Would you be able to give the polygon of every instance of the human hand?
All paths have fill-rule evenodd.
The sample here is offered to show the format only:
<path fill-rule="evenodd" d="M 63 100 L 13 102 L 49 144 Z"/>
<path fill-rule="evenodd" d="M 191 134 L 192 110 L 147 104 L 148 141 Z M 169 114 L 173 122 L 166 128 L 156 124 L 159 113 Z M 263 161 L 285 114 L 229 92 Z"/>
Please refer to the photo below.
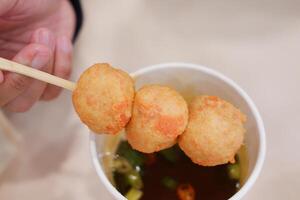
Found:
<path fill-rule="evenodd" d="M 73 9 L 68 0 L 0 0 L 0 56 L 13 60 L 22 64 L 27 65 L 63 78 L 68 78 L 71 71 L 72 44 L 71 42 L 75 27 L 75 17 Z M 38 99 L 49 100 L 57 97 L 60 91 L 58 87 L 54 86 L 13 73 L 0 71 L 0 106 L 16 112 L 22 112 L 31 108 Z"/>

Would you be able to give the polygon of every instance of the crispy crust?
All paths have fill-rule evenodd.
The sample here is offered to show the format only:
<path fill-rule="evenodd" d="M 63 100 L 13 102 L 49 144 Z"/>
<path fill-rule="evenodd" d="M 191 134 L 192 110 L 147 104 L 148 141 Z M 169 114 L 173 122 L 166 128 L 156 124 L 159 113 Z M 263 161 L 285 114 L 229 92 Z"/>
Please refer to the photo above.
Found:
<path fill-rule="evenodd" d="M 175 144 L 178 136 L 183 133 L 188 121 L 188 110 L 186 102 L 181 95 L 171 88 L 157 85 L 149 85 L 141 88 L 136 94 L 133 107 L 133 112 L 131 120 L 126 128 L 127 136 L 128 141 L 134 149 L 146 153 L 152 153 L 170 147 Z"/>
<path fill-rule="evenodd" d="M 72 99 L 74 107 L 82 122 L 86 124 L 90 129 L 96 133 L 116 134 L 124 128 L 129 121 L 131 116 L 133 97 L 134 99 L 134 84 L 132 78 L 126 73 L 112 67 L 106 63 L 102 63 L 100 64 L 95 64 L 82 73 L 77 83 L 77 86 L 73 93 Z"/>
<path fill-rule="evenodd" d="M 186 131 L 179 137 L 179 145 L 184 152 L 191 158 L 194 163 L 205 166 L 213 166 L 223 164 L 230 162 L 235 163 L 234 157 L 237 152 L 243 143 L 245 131 L 243 124 L 246 120 L 246 116 L 231 104 L 215 96 L 198 96 L 192 100 L 189 106 L 189 121 Z"/>

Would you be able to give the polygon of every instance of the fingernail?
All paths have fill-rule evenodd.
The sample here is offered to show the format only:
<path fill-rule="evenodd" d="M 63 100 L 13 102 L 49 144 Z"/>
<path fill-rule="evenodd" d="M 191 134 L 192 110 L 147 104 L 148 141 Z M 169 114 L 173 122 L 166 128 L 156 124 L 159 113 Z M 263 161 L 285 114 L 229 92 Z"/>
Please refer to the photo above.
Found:
<path fill-rule="evenodd" d="M 71 41 L 65 36 L 61 36 L 63 37 L 59 37 L 57 43 L 58 41 L 58 47 L 62 49 L 61 50 L 67 53 L 70 53 L 68 52 L 72 51 L 72 45 Z"/>
<path fill-rule="evenodd" d="M 40 31 L 39 29 L 37 40 L 36 42 L 40 44 L 41 44 L 45 45 L 49 47 L 50 47 L 53 51 L 55 47 L 55 43 L 54 38 L 52 34 L 49 30 L 45 29 L 41 29 Z"/>
<path fill-rule="evenodd" d="M 34 57 L 32 61 L 31 67 L 32 65 L 32 67 L 37 69 L 41 69 L 46 66 L 47 66 L 48 62 L 49 64 L 50 58 L 50 54 L 47 52 L 38 52 Z"/>

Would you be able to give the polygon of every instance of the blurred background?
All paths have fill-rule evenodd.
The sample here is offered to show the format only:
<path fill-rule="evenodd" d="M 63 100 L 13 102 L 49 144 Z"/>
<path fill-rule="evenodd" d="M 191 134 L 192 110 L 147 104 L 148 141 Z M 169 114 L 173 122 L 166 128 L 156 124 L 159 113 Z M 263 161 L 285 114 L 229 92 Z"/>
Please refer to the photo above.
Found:
<path fill-rule="evenodd" d="M 74 68 L 71 80 L 76 80 L 84 69 L 96 62 L 108 62 L 130 72 L 149 65 L 174 61 L 188 62 L 205 65 L 223 73 L 241 85 L 257 104 L 265 123 L 267 135 L 267 154 L 263 170 L 254 187 L 244 199 L 299 199 L 300 171 L 300 155 L 298 151 L 300 136 L 297 129 L 300 121 L 300 77 L 300 1 L 286 0 L 219 1 L 215 0 L 206 1 L 196 0 L 132 0 L 128 1 L 104 0 L 82 1 L 85 18 L 82 31 L 75 45 Z M 22 138 L 19 147 L 19 153 L 11 165 L 0 176 L 0 200 L 33 200 L 37 199 L 50 200 L 77 200 L 112 199 L 98 179 L 91 163 L 88 144 L 89 138 L 88 131 L 79 121 L 72 108 L 70 92 L 64 91 L 60 97 L 51 103 L 40 103 L 27 113 L 19 114 L 8 114 Z"/>

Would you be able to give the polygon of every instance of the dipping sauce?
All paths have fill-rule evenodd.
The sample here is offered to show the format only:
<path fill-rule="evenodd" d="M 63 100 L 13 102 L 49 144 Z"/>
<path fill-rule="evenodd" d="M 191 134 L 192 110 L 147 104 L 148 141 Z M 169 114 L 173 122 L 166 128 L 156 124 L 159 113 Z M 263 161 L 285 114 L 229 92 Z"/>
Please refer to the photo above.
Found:
<path fill-rule="evenodd" d="M 195 199 L 204 200 L 223 200 L 228 199 L 232 196 L 239 190 L 241 183 L 241 169 L 239 156 L 236 156 L 237 163 L 233 164 L 228 164 L 211 167 L 203 167 L 193 163 L 183 152 L 177 145 L 165 150 L 156 153 L 148 154 L 141 153 L 131 148 L 127 141 L 121 140 L 118 145 L 115 155 L 113 156 L 112 165 L 110 170 L 112 174 L 112 181 L 118 191 L 130 200 L 135 200 L 139 199 L 144 200 L 191 200 Z"/>

